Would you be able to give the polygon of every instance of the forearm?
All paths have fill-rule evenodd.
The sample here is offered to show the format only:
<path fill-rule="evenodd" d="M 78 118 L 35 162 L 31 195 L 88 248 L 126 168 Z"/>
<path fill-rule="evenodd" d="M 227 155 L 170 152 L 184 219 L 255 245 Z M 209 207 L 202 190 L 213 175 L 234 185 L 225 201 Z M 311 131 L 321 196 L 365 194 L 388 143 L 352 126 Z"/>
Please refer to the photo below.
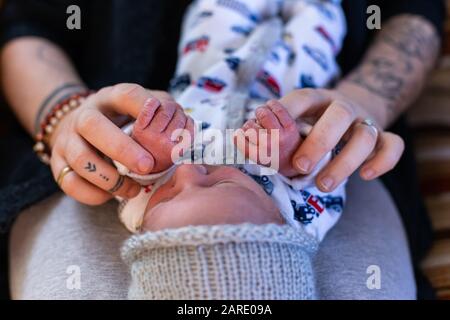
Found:
<path fill-rule="evenodd" d="M 50 108 L 62 98 L 73 92 L 77 92 L 84 89 L 83 83 L 63 50 L 54 44 L 42 38 L 32 37 L 25 37 L 12 41 L 5 46 L 1 53 L 1 74 L 5 95 L 10 105 L 23 125 L 30 134 L 36 133 L 36 126 L 45 116 Z"/>
<path fill-rule="evenodd" d="M 403 15 L 392 18 L 382 28 L 361 64 L 357 68 L 338 84 L 336 89 L 359 105 L 367 115 L 375 119 L 379 125 L 385 128 L 395 120 L 416 99 L 424 85 L 427 75 L 434 65 L 440 46 L 440 40 L 436 31 L 432 25 L 421 17 L 412 15 Z"/>

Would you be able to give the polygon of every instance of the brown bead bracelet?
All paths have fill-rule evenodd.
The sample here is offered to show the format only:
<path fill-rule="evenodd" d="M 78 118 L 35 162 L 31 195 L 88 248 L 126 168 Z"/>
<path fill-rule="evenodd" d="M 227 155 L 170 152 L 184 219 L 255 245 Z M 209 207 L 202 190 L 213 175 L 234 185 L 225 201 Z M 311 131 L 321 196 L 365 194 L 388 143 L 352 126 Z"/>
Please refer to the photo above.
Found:
<path fill-rule="evenodd" d="M 36 134 L 35 138 L 36 142 L 33 149 L 43 163 L 48 164 L 50 163 L 51 151 L 49 147 L 49 141 L 52 134 L 55 130 L 60 121 L 68 114 L 72 111 L 80 106 L 86 98 L 88 96 L 94 92 L 91 91 L 85 91 L 87 92 L 78 93 L 74 94 L 67 98 L 61 101 L 53 107 L 41 123 L 39 132 Z"/>

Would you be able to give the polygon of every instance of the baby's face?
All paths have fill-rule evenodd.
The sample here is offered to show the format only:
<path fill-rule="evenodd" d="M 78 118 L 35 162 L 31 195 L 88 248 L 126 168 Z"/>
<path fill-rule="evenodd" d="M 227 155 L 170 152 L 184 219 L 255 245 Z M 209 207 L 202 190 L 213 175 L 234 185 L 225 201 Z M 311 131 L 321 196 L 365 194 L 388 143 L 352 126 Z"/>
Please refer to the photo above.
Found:
<path fill-rule="evenodd" d="M 273 201 L 255 181 L 236 168 L 220 166 L 190 165 L 186 164 L 178 167 L 171 178 L 155 192 L 148 202 L 142 227 L 146 231 L 155 231 L 170 228 L 177 228 L 190 225 L 209 225 L 251 223 L 258 224 L 274 223 L 279 224 L 284 223 L 278 209 Z"/>

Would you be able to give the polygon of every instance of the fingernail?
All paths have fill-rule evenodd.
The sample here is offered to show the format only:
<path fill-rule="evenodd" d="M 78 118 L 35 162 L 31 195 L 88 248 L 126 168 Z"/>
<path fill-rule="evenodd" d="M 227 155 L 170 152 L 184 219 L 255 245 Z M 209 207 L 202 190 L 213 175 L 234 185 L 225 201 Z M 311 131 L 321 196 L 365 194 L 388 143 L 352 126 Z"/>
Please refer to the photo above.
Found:
<path fill-rule="evenodd" d="M 320 183 L 323 188 L 323 189 L 328 191 L 332 189 L 334 182 L 334 181 L 331 177 L 327 176 L 320 180 Z"/>
<path fill-rule="evenodd" d="M 265 103 L 270 107 L 275 107 L 280 103 L 276 100 L 270 100 L 267 102 Z"/>
<path fill-rule="evenodd" d="M 368 179 L 372 179 L 375 175 L 375 171 L 371 169 L 364 169 L 362 173 L 363 178 Z"/>
<path fill-rule="evenodd" d="M 297 170 L 301 171 L 301 172 L 305 173 L 309 172 L 311 165 L 311 161 L 307 158 L 303 156 L 297 158 L 296 162 Z"/>
<path fill-rule="evenodd" d="M 140 159 L 138 163 L 138 170 L 142 173 L 149 173 L 153 167 L 153 161 L 151 158 L 147 157 L 144 157 Z"/>
<path fill-rule="evenodd" d="M 265 112 L 263 108 L 265 107 L 262 106 L 260 107 L 258 107 L 255 112 L 256 117 L 257 116 L 260 116 Z"/>
<path fill-rule="evenodd" d="M 144 102 L 144 106 L 149 107 L 154 107 L 159 106 L 160 102 L 160 101 L 153 97 L 150 98 L 149 98 Z"/>
<path fill-rule="evenodd" d="M 136 126 L 141 129 L 145 129 L 150 123 L 155 113 L 156 108 L 159 106 L 159 101 L 154 98 L 150 98 L 145 101 L 144 106 L 140 113 L 139 114 L 136 123 L 135 127 Z"/>

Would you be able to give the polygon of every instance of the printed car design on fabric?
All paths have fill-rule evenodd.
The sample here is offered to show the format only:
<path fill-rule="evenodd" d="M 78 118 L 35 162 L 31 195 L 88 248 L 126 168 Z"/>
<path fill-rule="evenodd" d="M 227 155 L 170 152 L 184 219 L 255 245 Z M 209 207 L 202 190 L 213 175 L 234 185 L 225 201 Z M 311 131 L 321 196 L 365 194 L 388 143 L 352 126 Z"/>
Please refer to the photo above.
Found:
<path fill-rule="evenodd" d="M 312 75 L 308 74 L 301 74 L 299 88 L 317 88 L 317 85 L 316 85 Z"/>
<path fill-rule="evenodd" d="M 238 13 L 255 23 L 257 23 L 260 21 L 260 17 L 256 14 L 252 12 L 244 2 L 236 0 L 218 0 L 217 3 L 220 6 L 222 6 L 234 11 Z"/>
<path fill-rule="evenodd" d="M 266 193 L 266 194 L 271 195 L 274 189 L 274 185 L 273 183 L 268 176 L 264 175 L 260 176 L 251 174 L 245 169 L 244 168 L 240 168 L 240 171 L 249 176 L 250 177 L 261 186 Z"/>
<path fill-rule="evenodd" d="M 301 193 L 305 203 L 300 205 L 293 200 L 290 201 L 294 210 L 294 218 L 298 221 L 304 224 L 310 224 L 314 219 L 319 217 L 323 213 L 325 209 L 330 209 L 340 213 L 343 211 L 343 206 L 344 202 L 342 197 L 326 196 L 322 197 L 313 195 L 306 191 L 302 190 Z"/>
<path fill-rule="evenodd" d="M 210 39 L 209 36 L 204 35 L 198 38 L 194 39 L 190 41 L 184 46 L 183 53 L 184 55 L 193 52 L 197 51 L 202 52 L 206 51 L 207 48 L 209 44 Z"/>
<path fill-rule="evenodd" d="M 169 86 L 171 91 L 182 91 L 186 89 L 191 83 L 191 78 L 189 74 L 187 73 L 185 73 L 178 76 L 177 76 L 170 81 L 170 85 Z"/>
<path fill-rule="evenodd" d="M 277 81 L 271 74 L 264 70 L 263 70 L 258 73 L 256 77 L 256 81 L 261 84 L 271 93 L 276 97 L 279 98 L 281 95 L 281 89 L 279 84 Z"/>
<path fill-rule="evenodd" d="M 239 34 L 244 35 L 242 36 L 248 37 L 251 33 L 253 30 L 253 28 L 248 26 L 235 25 L 231 27 L 231 30 L 236 33 Z"/>
<path fill-rule="evenodd" d="M 240 58 L 236 57 L 229 57 L 225 59 L 225 60 L 229 68 L 233 71 L 237 71 L 238 68 L 241 62 Z"/>
<path fill-rule="evenodd" d="M 222 91 L 225 86 L 226 88 L 226 83 L 222 80 L 218 78 L 206 77 L 201 77 L 197 82 L 197 87 L 198 87 L 210 92 L 218 93 Z"/>
<path fill-rule="evenodd" d="M 320 49 L 314 48 L 310 46 L 305 44 L 304 46 L 303 44 L 303 49 L 307 55 L 311 57 L 324 71 L 328 71 L 329 67 L 326 56 L 325 55 Z"/>
<path fill-rule="evenodd" d="M 336 54 L 338 50 L 338 49 L 331 36 L 328 31 L 324 27 L 320 25 L 321 26 L 317 26 L 315 29 L 330 45 L 332 49 L 334 54 Z"/>

